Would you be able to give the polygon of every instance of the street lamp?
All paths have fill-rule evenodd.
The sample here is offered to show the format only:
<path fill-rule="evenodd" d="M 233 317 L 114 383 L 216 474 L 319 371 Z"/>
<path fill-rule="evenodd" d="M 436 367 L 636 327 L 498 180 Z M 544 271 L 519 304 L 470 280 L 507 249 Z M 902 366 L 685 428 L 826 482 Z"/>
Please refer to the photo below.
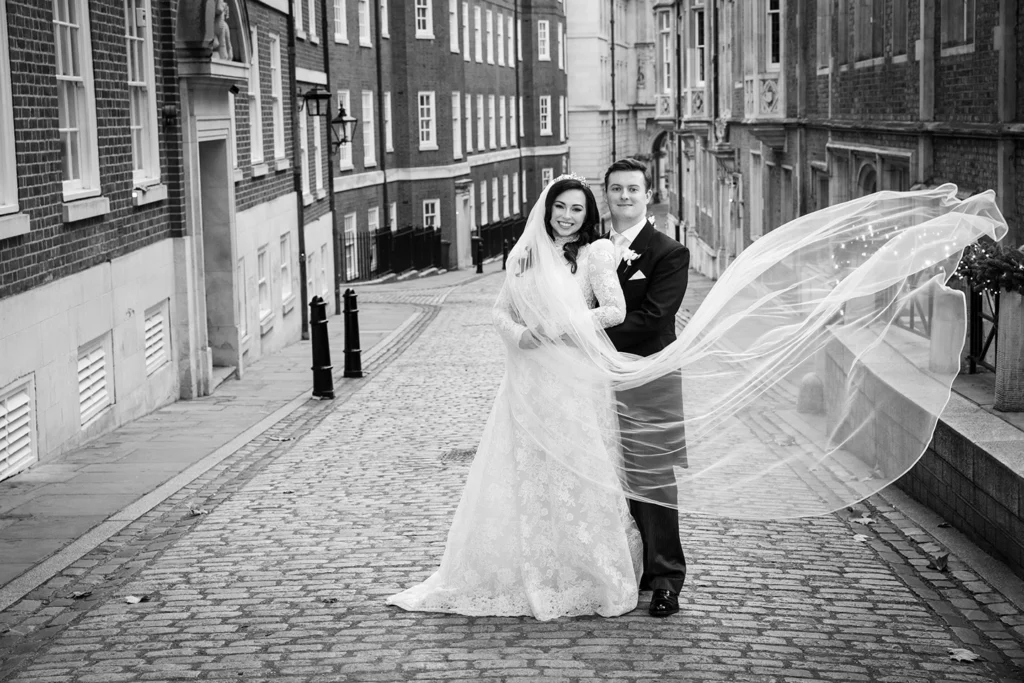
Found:
<path fill-rule="evenodd" d="M 330 122 L 332 137 L 331 144 L 333 148 L 333 153 L 337 153 L 341 145 L 349 143 L 354 134 L 358 119 L 348 114 L 343 103 L 339 103 L 339 112 Z M 327 89 L 319 85 L 313 87 L 301 95 L 300 111 L 305 107 L 308 117 L 325 117 L 329 116 L 331 93 Z"/>

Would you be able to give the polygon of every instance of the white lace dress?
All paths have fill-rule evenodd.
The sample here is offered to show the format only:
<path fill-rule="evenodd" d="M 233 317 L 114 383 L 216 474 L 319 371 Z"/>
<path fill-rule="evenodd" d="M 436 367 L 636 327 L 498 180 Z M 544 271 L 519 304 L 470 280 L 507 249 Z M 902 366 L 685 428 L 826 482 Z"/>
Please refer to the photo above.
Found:
<path fill-rule="evenodd" d="M 586 482 L 546 455 L 514 417 L 510 391 L 525 401 L 543 394 L 543 405 L 564 405 L 565 415 L 547 415 L 537 427 L 588 447 L 572 449 L 590 456 L 584 468 L 589 476 L 614 480 L 615 447 L 602 439 L 598 421 L 614 420 L 610 399 L 597 406 L 581 400 L 579 388 L 551 381 L 539 365 L 531 366 L 529 352 L 510 353 L 506 376 L 501 385 L 468 476 L 467 483 L 449 532 L 440 568 L 425 581 L 389 598 L 387 602 L 408 610 L 455 613 L 473 616 L 532 616 L 539 620 L 593 614 L 609 617 L 627 613 L 637 606 L 641 542 L 624 496 Z M 608 327 L 622 322 L 626 306 L 616 274 L 615 249 L 607 239 L 581 248 L 574 277 L 589 303 L 595 326 Z M 516 346 L 525 328 L 516 322 L 507 296 L 501 296 L 495 306 L 494 325 L 510 345 Z M 594 415 L 589 426 L 578 419 L 579 415 Z M 561 252 L 562 239 L 555 241 Z"/>

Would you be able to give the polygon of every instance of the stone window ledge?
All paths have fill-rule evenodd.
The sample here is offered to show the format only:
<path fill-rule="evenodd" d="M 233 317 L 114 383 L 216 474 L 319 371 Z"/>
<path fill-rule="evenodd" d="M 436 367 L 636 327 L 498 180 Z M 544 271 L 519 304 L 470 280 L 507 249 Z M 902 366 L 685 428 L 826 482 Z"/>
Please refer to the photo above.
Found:
<path fill-rule="evenodd" d="M 15 213 L 10 215 L 0 216 L 0 240 L 8 239 L 26 234 L 30 231 L 30 219 L 27 213 Z"/>
<path fill-rule="evenodd" d="M 268 174 L 269 170 L 268 164 L 264 163 L 253 165 L 252 170 L 252 177 L 255 178 L 264 176 Z"/>
<path fill-rule="evenodd" d="M 110 211 L 110 203 L 108 198 L 104 196 L 102 196 L 63 203 L 63 223 L 70 223 L 108 214 Z"/>
<path fill-rule="evenodd" d="M 166 185 L 160 183 L 142 187 L 138 187 L 133 190 L 133 204 L 137 207 L 146 205 L 166 200 L 168 195 L 168 189 Z"/>

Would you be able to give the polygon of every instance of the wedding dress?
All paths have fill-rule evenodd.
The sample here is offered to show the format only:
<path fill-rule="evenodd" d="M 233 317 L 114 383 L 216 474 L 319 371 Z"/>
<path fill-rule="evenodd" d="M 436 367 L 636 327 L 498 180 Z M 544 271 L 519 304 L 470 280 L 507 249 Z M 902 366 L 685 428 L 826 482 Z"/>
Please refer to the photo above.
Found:
<path fill-rule="evenodd" d="M 554 375 L 528 351 L 517 348 L 524 329 L 505 287 L 493 311 L 494 325 L 509 348 L 506 374 L 500 386 L 452 523 L 440 568 L 424 582 L 387 599 L 388 603 L 408 610 L 496 616 L 529 615 L 539 620 L 593 614 L 609 617 L 626 613 L 636 608 L 642 548 L 640 537 L 616 478 L 617 445 L 613 441 L 615 415 L 609 386 L 581 386 L 594 380 L 581 371 L 572 382 Z M 613 245 L 606 239 L 581 247 L 573 279 L 588 304 L 592 324 L 601 329 L 622 322 L 626 306 L 615 270 L 617 262 Z M 566 444 L 562 452 L 576 459 L 572 463 L 550 457 L 547 452 L 557 441 Z M 538 418 L 530 413 L 529 405 L 560 406 Z M 554 245 L 561 255 L 565 240 L 557 237 Z M 558 336 L 560 330 L 544 329 L 549 336 Z"/>

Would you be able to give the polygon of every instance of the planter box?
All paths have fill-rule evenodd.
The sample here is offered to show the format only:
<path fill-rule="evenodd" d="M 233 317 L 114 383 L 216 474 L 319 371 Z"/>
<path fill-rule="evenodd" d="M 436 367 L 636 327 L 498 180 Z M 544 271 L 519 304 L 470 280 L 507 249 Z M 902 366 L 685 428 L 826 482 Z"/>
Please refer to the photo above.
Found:
<path fill-rule="evenodd" d="M 1000 295 L 997 337 L 996 361 L 995 409 L 1007 412 L 1024 412 L 1024 298 L 1020 292 L 1010 292 L 1003 290 Z"/>

